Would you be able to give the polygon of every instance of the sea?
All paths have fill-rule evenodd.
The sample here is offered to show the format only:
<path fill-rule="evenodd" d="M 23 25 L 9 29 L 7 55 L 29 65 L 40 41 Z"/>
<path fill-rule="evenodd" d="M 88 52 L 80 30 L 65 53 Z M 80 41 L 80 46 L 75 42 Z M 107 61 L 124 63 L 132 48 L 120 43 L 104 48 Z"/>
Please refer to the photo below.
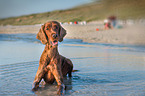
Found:
<path fill-rule="evenodd" d="M 64 82 L 66 86 L 65 96 L 145 96 L 145 45 L 134 45 L 116 44 L 94 43 L 90 43 L 84 42 L 79 39 L 64 39 L 64 41 L 60 43 L 58 48 L 60 54 L 72 60 L 74 66 L 74 70 L 79 70 L 72 73 L 72 78 L 64 78 Z M 51 85 L 40 85 L 39 91 L 33 92 L 31 90 L 33 81 L 37 71 L 39 64 L 39 60 L 42 53 L 44 49 L 45 45 L 41 44 L 39 40 L 36 39 L 36 34 L 0 34 L 0 96 L 56 96 L 57 90 L 57 84 L 55 83 Z"/>

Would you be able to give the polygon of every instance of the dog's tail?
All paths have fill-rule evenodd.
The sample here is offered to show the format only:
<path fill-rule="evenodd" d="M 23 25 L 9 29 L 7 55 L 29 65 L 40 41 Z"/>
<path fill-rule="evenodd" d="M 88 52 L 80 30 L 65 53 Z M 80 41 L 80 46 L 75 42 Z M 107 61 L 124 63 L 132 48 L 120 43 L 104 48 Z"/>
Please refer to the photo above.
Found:
<path fill-rule="evenodd" d="M 80 70 L 72 70 L 72 72 L 78 72 Z"/>

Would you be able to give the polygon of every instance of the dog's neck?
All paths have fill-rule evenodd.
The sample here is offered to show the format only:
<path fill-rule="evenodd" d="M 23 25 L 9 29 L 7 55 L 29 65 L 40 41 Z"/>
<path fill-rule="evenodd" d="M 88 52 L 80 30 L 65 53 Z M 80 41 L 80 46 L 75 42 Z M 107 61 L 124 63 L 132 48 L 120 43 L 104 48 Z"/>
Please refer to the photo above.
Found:
<path fill-rule="evenodd" d="M 47 53 L 50 59 L 51 58 L 55 58 L 58 54 L 59 56 L 58 47 L 59 46 L 53 46 L 49 44 L 46 44 L 45 49 L 46 51 L 47 49 Z"/>

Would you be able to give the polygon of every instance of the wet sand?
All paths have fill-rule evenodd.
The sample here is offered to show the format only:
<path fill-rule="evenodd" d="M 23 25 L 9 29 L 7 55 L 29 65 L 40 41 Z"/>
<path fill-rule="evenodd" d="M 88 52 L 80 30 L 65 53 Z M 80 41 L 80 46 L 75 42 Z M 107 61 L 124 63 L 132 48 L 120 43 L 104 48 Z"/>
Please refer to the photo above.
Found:
<path fill-rule="evenodd" d="M 145 27 L 145 23 L 137 23 L 121 25 L 123 26 L 123 28 L 117 29 L 116 28 L 108 30 L 104 30 L 103 27 L 103 23 L 90 23 L 86 25 L 63 25 L 65 24 L 61 25 L 67 30 L 67 34 L 65 38 L 70 39 L 81 39 L 85 42 L 94 43 L 101 43 L 118 44 L 130 44 L 141 45 L 145 45 Z M 38 33 L 39 30 L 41 26 L 41 24 L 39 25 L 33 25 L 15 26 L 0 26 L 0 33 L 8 34 L 23 33 Z M 96 31 L 96 28 L 100 29 L 98 30 L 100 31 Z"/>
<path fill-rule="evenodd" d="M 86 43 L 81 40 L 74 39 L 64 39 L 63 43 L 59 43 L 59 53 L 71 59 L 74 65 L 74 69 L 79 70 L 79 71 L 72 74 L 72 79 L 64 78 L 65 85 L 67 86 L 65 96 L 123 96 L 144 96 L 145 92 L 145 46 L 139 46 L 127 45 L 115 44 L 93 43 Z M 1 78 L 0 87 L 0 95 L 3 96 L 32 96 L 56 96 L 56 92 L 57 88 L 56 84 L 43 86 L 41 85 L 39 90 L 35 93 L 31 92 L 32 84 L 38 67 L 39 59 L 44 48 L 44 46 L 35 38 L 37 34 L 0 34 L 0 74 L 0 80 Z"/>

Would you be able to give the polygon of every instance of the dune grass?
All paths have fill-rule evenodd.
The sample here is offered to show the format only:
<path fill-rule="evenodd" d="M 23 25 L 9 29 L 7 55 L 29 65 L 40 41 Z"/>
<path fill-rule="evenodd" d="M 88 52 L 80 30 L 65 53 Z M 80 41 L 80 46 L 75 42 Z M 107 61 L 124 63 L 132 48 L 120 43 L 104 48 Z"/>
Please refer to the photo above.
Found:
<path fill-rule="evenodd" d="M 63 10 L 58 10 L 50 12 L 41 13 L 28 15 L 24 16 L 14 17 L 4 19 L 0 19 L 0 25 L 27 25 L 40 24 L 50 20 L 56 20 L 60 22 L 68 22 L 73 21 L 71 22 L 78 21 L 88 21 L 86 22 L 97 20 L 101 20 L 106 18 L 109 16 L 114 15 L 118 17 L 118 18 L 123 20 L 130 19 L 145 19 L 145 0 L 101 0 L 99 1 L 94 1 L 93 3 L 80 6 L 71 9 Z"/>

